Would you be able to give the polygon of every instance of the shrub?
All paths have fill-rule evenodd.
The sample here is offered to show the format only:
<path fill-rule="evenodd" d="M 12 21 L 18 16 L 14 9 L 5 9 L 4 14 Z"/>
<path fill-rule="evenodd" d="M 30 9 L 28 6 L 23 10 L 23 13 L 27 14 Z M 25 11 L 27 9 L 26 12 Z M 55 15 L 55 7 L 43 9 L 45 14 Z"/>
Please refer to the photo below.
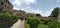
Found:
<path fill-rule="evenodd" d="M 21 18 L 16 15 L 14 15 L 7 13 L 0 13 L 0 28 L 9 28 L 19 19 L 17 18 Z"/>
<path fill-rule="evenodd" d="M 60 28 L 60 22 L 57 22 L 56 25 L 58 28 Z"/>
<path fill-rule="evenodd" d="M 45 20 L 43 24 L 48 25 L 49 21 L 47 20 Z"/>
<path fill-rule="evenodd" d="M 47 20 L 42 19 L 40 20 L 41 22 L 39 23 L 44 22 L 42 24 L 48 25 L 49 21 Z"/>
<path fill-rule="evenodd" d="M 29 17 L 28 21 L 27 22 L 30 26 L 30 28 L 37 28 L 38 24 L 39 24 L 39 20 L 37 18 Z"/>
<path fill-rule="evenodd" d="M 55 28 L 60 27 L 59 25 L 60 23 L 56 22 L 49 22 L 48 26 L 49 24 L 49 27 L 47 28 Z"/>

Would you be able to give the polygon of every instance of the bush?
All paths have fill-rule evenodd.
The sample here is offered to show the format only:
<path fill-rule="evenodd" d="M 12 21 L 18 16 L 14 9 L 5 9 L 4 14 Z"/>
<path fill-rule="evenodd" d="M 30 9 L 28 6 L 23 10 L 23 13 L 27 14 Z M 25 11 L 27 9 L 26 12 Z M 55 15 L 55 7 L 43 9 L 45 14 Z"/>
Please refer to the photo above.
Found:
<path fill-rule="evenodd" d="M 39 24 L 39 20 L 37 18 L 29 17 L 29 20 L 28 18 L 27 22 L 30 26 L 30 28 L 37 28 L 38 24 Z"/>
<path fill-rule="evenodd" d="M 47 28 L 58 28 L 56 27 L 60 28 L 60 23 L 58 22 L 49 22 L 48 26 L 49 24 L 49 27 Z"/>
<path fill-rule="evenodd" d="M 41 22 L 39 23 L 44 22 L 42 24 L 48 25 L 49 21 L 47 20 L 42 19 L 40 20 Z"/>
<path fill-rule="evenodd" d="M 0 13 L 0 28 L 9 28 L 19 19 L 17 18 L 21 18 L 19 16 L 10 14 L 8 13 Z"/>
<path fill-rule="evenodd" d="M 49 21 L 47 20 L 45 20 L 43 24 L 48 25 Z"/>

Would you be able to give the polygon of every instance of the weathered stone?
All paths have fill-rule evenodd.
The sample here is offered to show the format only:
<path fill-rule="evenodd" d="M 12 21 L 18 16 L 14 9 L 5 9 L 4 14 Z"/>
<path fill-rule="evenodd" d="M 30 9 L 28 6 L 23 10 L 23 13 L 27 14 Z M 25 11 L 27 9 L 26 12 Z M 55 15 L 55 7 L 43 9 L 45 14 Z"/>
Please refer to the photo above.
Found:
<path fill-rule="evenodd" d="M 9 1 L 10 0 L 1 0 L 0 3 L 0 12 L 8 12 L 13 10 L 13 6 L 12 5 Z"/>

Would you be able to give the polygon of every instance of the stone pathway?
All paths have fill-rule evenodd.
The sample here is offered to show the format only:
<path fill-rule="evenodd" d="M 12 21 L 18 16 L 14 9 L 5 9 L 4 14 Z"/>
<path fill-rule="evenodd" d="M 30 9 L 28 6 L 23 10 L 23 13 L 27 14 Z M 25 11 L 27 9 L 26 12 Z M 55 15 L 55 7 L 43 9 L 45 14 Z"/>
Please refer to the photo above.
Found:
<path fill-rule="evenodd" d="M 13 25 L 11 28 L 24 28 L 24 19 L 22 22 L 19 18 L 18 21 L 14 24 Z"/>

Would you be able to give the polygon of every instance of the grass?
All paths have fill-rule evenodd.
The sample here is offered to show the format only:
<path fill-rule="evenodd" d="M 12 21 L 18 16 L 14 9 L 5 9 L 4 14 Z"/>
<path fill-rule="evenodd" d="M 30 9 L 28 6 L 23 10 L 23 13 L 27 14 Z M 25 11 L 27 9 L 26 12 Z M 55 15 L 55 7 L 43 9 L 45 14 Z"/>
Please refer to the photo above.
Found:
<path fill-rule="evenodd" d="M 40 24 L 39 23 L 38 28 L 48 28 L 48 25 Z"/>
<path fill-rule="evenodd" d="M 25 28 L 29 28 L 29 24 L 25 23 Z"/>
<path fill-rule="evenodd" d="M 39 24 L 37 28 L 48 28 L 48 25 L 40 24 Z M 29 25 L 27 24 L 25 24 L 25 28 L 29 28 Z"/>

